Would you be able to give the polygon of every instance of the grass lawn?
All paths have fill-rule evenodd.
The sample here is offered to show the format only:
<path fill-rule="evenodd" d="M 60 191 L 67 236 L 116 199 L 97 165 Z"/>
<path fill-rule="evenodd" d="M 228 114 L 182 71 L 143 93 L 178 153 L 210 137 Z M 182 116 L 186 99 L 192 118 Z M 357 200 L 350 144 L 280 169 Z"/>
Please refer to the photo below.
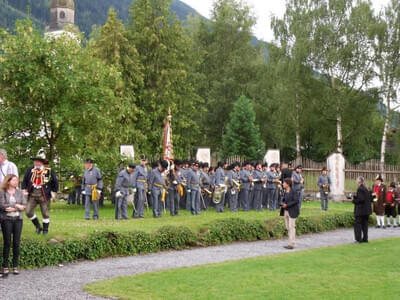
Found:
<path fill-rule="evenodd" d="M 180 209 L 179 216 L 171 217 L 168 212 L 158 219 L 152 218 L 152 211 L 145 212 L 145 219 L 114 220 L 114 208 L 111 204 L 107 204 L 104 208 L 100 208 L 100 219 L 96 221 L 92 220 L 88 221 L 84 219 L 84 206 L 70 205 L 61 202 L 59 203 L 52 203 L 50 215 L 51 221 L 49 234 L 47 238 L 55 238 L 62 240 L 78 237 L 85 237 L 87 234 L 97 230 L 105 230 L 127 232 L 134 230 L 139 230 L 151 232 L 165 225 L 184 226 L 196 231 L 216 220 L 235 217 L 250 220 L 264 220 L 268 218 L 275 218 L 279 217 L 279 211 L 261 211 L 239 212 L 235 213 L 228 211 L 217 214 L 212 207 L 207 212 L 203 212 L 198 216 L 193 216 L 188 212 Z M 328 212 L 321 211 L 319 202 L 308 202 L 303 205 L 301 215 L 303 216 L 338 213 L 352 210 L 353 206 L 351 203 L 330 203 L 330 207 Z M 29 219 L 25 218 L 22 237 L 27 238 L 36 238 L 43 239 L 43 236 L 37 236 L 34 232 L 34 228 Z M 40 209 L 36 208 L 36 213 L 41 221 Z M 129 217 L 132 213 L 132 207 L 129 207 Z"/>
<path fill-rule="evenodd" d="M 116 297 L 120 299 L 166 299 L 308 299 L 400 299 L 399 287 L 400 283 L 398 254 L 400 243 L 400 238 L 372 241 L 368 244 L 356 244 L 291 253 L 219 264 L 171 270 L 130 277 L 117 278 L 112 280 L 95 282 L 84 287 L 87 292 L 106 297 Z"/>

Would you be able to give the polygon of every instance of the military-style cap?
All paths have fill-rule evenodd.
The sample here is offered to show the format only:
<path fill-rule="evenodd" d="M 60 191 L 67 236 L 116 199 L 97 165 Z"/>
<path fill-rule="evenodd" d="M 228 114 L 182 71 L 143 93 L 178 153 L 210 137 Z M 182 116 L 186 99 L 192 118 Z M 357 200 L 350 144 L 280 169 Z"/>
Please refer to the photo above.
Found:
<path fill-rule="evenodd" d="M 131 163 L 128 165 L 129 170 L 130 169 L 135 169 L 136 168 L 135 164 Z"/>
<path fill-rule="evenodd" d="M 88 159 L 85 159 L 85 163 L 90 163 L 90 164 L 94 163 L 94 160 L 90 158 L 86 158 Z"/>
<path fill-rule="evenodd" d="M 384 181 L 381 175 L 379 174 L 378 174 L 375 179 L 376 180 L 378 180 L 382 182 Z"/>
<path fill-rule="evenodd" d="M 168 161 L 164 160 L 162 160 L 161 162 L 160 160 L 160 165 L 163 169 L 167 169 L 169 165 Z"/>

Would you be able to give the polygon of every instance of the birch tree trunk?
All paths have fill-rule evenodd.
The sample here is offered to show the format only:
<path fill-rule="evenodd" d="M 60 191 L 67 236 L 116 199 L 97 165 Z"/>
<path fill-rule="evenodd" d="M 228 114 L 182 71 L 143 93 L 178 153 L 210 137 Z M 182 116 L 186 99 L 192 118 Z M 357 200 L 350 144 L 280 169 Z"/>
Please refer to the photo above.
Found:
<path fill-rule="evenodd" d="M 338 98 L 337 103 L 337 110 L 336 114 L 337 114 L 336 118 L 337 136 L 337 153 L 343 154 L 342 135 L 342 117 L 341 112 L 340 101 Z M 331 86 L 333 93 L 336 93 L 336 82 L 332 71 L 330 75 L 331 81 Z"/>
<path fill-rule="evenodd" d="M 380 171 L 383 178 L 384 180 L 385 174 L 384 175 L 385 158 L 387 142 L 387 135 L 389 130 L 390 122 L 390 112 L 391 108 L 390 107 L 391 101 L 390 96 L 391 98 L 391 86 L 387 92 L 386 107 L 385 122 L 382 137 L 381 149 L 380 156 Z"/>
<path fill-rule="evenodd" d="M 295 97 L 296 115 L 296 157 L 298 160 L 301 156 L 301 146 L 300 127 L 300 105 L 299 101 L 298 92 L 296 92 Z"/>

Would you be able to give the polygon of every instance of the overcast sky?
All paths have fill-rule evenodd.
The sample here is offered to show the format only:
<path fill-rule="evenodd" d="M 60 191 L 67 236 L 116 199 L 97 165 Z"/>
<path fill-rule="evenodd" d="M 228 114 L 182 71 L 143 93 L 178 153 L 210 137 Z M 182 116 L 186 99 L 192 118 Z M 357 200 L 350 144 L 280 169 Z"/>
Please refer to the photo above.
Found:
<path fill-rule="evenodd" d="M 271 41 L 274 39 L 273 34 L 270 27 L 271 16 L 275 15 L 281 17 L 283 16 L 285 9 L 286 0 L 244 0 L 244 2 L 249 4 L 253 9 L 254 14 L 257 18 L 257 23 L 254 29 L 254 34 L 260 39 L 267 41 Z M 206 17 L 210 17 L 210 13 L 212 5 L 215 0 L 181 0 L 186 3 L 195 9 L 201 14 Z M 387 4 L 389 0 L 372 0 L 375 9 L 379 10 L 383 6 Z"/>

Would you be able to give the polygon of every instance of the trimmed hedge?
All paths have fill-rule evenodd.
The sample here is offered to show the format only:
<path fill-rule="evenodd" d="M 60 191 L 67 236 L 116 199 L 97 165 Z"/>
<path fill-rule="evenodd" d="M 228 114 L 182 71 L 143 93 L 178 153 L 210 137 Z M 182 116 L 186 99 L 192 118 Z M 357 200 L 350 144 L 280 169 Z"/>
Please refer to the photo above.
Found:
<path fill-rule="evenodd" d="M 109 232 L 94 232 L 85 239 L 75 239 L 55 244 L 51 244 L 36 240 L 22 239 L 20 250 L 20 266 L 24 268 L 35 268 L 82 260 L 94 260 L 107 257 L 134 255 L 169 250 L 177 250 L 199 246 L 208 246 L 224 244 L 239 241 L 251 241 L 283 238 L 287 233 L 283 218 L 277 218 L 261 221 L 233 218 L 222 220 L 218 220 L 196 233 L 185 227 L 165 226 L 152 233 L 137 231 L 131 233 Z M 351 212 L 338 214 L 304 217 L 299 217 L 296 222 L 297 235 L 315 233 L 353 226 L 354 218 Z"/>

